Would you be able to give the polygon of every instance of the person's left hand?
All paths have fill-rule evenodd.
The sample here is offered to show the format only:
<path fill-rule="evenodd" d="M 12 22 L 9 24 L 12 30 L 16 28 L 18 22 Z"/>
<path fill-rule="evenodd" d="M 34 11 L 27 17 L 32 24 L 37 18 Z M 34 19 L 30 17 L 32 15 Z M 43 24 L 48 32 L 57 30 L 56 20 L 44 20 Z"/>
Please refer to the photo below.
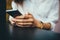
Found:
<path fill-rule="evenodd" d="M 30 17 L 33 21 L 31 22 L 33 22 L 32 27 L 36 27 L 40 28 L 44 25 L 41 24 L 41 22 L 34 18 L 32 14 L 29 13 L 25 15 L 25 18 L 29 18 L 30 20 Z"/>

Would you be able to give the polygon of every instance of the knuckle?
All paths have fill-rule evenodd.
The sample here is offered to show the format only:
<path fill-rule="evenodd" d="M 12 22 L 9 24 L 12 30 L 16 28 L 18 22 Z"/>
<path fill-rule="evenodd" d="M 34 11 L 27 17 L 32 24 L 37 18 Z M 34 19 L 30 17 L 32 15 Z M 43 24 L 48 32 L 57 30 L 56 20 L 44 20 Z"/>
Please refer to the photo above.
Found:
<path fill-rule="evenodd" d="M 23 23 L 17 23 L 17 25 L 23 26 Z"/>

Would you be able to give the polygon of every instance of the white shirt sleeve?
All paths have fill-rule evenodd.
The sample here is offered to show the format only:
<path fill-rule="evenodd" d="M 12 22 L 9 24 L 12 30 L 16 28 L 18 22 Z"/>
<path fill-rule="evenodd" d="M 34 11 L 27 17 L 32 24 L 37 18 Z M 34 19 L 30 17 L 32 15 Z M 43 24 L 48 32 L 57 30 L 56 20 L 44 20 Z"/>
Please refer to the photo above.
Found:
<path fill-rule="evenodd" d="M 17 10 L 17 5 L 13 0 L 11 5 L 13 10 Z"/>
<path fill-rule="evenodd" d="M 60 4 L 56 3 L 52 6 L 50 13 L 47 18 L 47 21 L 50 21 L 51 25 L 52 31 L 54 31 L 56 22 L 57 22 L 59 15 L 59 5 Z"/>
<path fill-rule="evenodd" d="M 59 5 L 58 1 L 55 1 L 53 5 L 52 5 L 48 15 L 46 17 L 42 18 L 40 18 L 40 22 L 41 21 L 45 23 L 49 22 L 50 24 L 51 22 L 51 30 L 54 31 L 55 25 L 58 19 L 59 15 Z"/>

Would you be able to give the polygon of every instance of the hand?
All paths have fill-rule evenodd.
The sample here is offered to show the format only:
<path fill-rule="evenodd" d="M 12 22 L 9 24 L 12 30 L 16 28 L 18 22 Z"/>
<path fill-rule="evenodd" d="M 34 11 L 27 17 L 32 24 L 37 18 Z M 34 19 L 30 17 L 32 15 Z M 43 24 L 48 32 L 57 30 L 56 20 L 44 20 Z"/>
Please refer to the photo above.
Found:
<path fill-rule="evenodd" d="M 34 21 L 30 21 L 33 22 L 32 25 L 32 27 L 36 26 L 34 27 L 40 27 L 41 26 L 42 27 L 43 26 L 39 21 L 34 18 L 32 14 L 29 13 L 25 15 L 25 18 L 29 18 L 30 20 L 30 18 Z"/>
<path fill-rule="evenodd" d="M 41 22 L 34 18 L 32 14 L 28 13 L 30 15 L 25 15 L 28 17 L 33 19 L 33 28 L 34 26 L 37 27 L 42 28 L 43 26 Z"/>
<path fill-rule="evenodd" d="M 23 23 L 24 16 L 20 15 L 22 16 L 18 16 L 11 20 L 13 21 L 15 25 L 22 27 Z M 19 26 L 19 24 L 20 24 L 20 25 Z"/>
<path fill-rule="evenodd" d="M 9 21 L 13 26 L 15 22 L 14 20 L 16 19 L 10 16 L 9 18 Z"/>
<path fill-rule="evenodd" d="M 9 20 L 13 26 L 15 24 L 20 27 L 29 26 L 33 26 L 31 25 L 36 26 L 40 23 L 40 22 L 35 19 L 32 14 L 28 13 L 29 14 L 25 14 L 25 16 L 21 15 L 22 16 L 18 16 Z"/>
<path fill-rule="evenodd" d="M 32 15 L 27 14 L 24 16 L 18 16 L 14 18 L 16 19 L 12 19 L 15 23 L 16 25 L 20 27 L 31 26 L 33 24 L 33 20 L 31 16 Z"/>

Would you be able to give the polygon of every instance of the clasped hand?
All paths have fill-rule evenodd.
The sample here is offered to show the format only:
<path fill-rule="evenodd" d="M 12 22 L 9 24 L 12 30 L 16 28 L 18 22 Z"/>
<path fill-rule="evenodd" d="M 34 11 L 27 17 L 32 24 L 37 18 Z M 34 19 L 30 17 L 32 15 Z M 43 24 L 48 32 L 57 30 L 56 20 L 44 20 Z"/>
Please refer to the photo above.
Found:
<path fill-rule="evenodd" d="M 19 27 L 28 27 L 33 25 L 34 19 L 32 15 L 30 14 L 26 14 L 23 16 L 24 15 L 18 16 L 12 19 L 14 25 L 14 22 L 16 26 L 17 25 Z"/>

